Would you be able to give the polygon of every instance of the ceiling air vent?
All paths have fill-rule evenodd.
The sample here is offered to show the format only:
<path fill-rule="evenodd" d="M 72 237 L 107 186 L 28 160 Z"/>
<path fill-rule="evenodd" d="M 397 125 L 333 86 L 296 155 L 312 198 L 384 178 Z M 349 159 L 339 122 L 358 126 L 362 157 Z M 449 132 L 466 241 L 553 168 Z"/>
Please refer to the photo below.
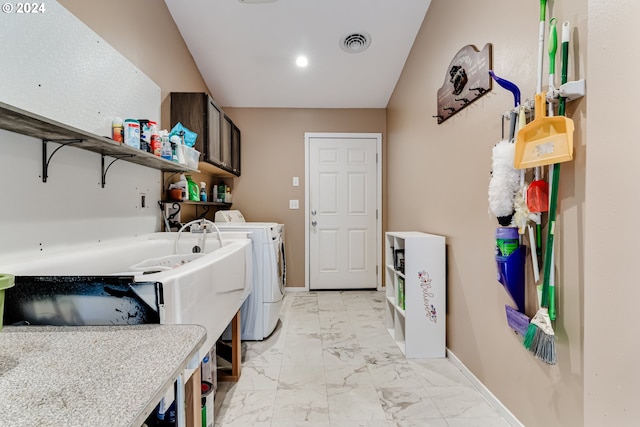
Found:
<path fill-rule="evenodd" d="M 370 46 L 371 38 L 369 34 L 362 32 L 354 33 L 343 36 L 340 40 L 340 46 L 343 51 L 350 53 L 359 53 L 365 50 Z"/>

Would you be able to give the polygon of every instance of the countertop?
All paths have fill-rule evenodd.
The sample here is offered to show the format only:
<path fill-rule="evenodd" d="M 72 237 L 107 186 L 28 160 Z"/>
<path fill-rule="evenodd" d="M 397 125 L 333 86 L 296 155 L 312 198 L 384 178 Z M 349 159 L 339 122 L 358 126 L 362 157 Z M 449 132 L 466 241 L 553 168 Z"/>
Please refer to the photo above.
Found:
<path fill-rule="evenodd" d="M 184 370 L 206 338 L 206 329 L 197 325 L 155 325 L 51 327 L 38 326 L 20 327 L 5 326 L 0 333 L 0 425 L 13 427 L 52 426 L 91 426 L 95 427 L 140 426 L 155 407 L 164 393 Z"/>

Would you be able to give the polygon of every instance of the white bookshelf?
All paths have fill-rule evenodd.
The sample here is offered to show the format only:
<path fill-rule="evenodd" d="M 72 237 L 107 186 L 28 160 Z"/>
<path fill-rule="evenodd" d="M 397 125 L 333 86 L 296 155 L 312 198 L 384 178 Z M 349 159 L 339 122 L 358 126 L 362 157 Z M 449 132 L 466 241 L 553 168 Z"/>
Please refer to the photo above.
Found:
<path fill-rule="evenodd" d="M 437 358 L 446 356 L 446 282 L 445 237 L 419 232 L 385 232 L 386 328 L 407 358 Z M 397 260 L 403 254 L 404 258 L 404 271 Z M 404 294 L 404 307 L 401 301 Z M 404 286 L 404 292 L 400 291 Z"/>

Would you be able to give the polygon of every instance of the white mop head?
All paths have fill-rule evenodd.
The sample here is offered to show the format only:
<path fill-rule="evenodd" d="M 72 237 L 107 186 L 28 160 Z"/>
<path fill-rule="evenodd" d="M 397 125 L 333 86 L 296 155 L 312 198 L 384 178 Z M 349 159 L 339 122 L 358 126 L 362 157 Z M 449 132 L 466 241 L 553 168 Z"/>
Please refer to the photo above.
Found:
<path fill-rule="evenodd" d="M 514 210 L 514 198 L 520 187 L 520 171 L 514 168 L 515 144 L 504 140 L 497 143 L 492 150 L 492 176 L 490 182 L 488 191 L 489 211 L 497 217 L 503 217 L 511 215 Z"/>

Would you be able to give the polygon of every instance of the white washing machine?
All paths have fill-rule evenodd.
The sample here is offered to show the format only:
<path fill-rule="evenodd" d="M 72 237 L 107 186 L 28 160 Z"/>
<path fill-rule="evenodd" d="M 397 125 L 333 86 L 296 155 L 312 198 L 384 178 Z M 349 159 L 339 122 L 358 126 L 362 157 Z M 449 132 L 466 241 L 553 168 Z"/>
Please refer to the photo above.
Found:
<path fill-rule="evenodd" d="M 236 231 L 249 232 L 253 245 L 253 290 L 241 307 L 241 340 L 262 340 L 270 335 L 276 327 L 283 301 L 286 282 L 286 265 L 284 241 L 284 224 L 272 223 L 246 222 L 239 210 L 229 210 L 227 211 L 217 211 L 215 215 L 215 223 L 221 231 Z"/>

